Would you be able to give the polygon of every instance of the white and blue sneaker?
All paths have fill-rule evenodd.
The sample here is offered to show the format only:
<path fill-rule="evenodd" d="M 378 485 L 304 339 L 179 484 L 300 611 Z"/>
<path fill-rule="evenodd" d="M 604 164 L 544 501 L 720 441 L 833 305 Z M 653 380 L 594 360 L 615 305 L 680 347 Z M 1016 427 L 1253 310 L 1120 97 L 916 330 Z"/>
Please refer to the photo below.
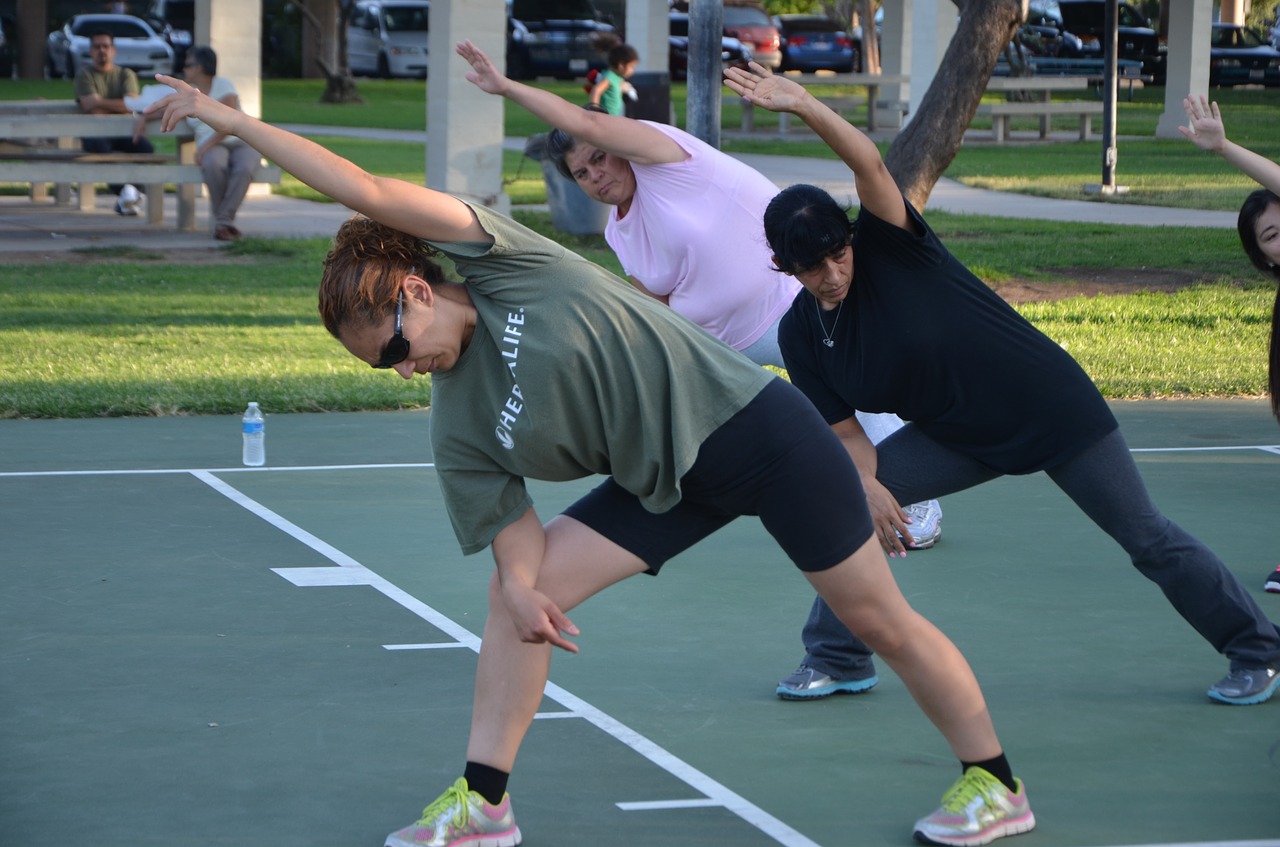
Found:
<path fill-rule="evenodd" d="M 839 680 L 803 664 L 797 670 L 780 681 L 776 689 L 777 697 L 786 700 L 803 700 L 818 699 L 837 694 L 857 694 L 866 692 L 879 683 L 873 668 L 869 675 L 855 679 Z"/>
<path fill-rule="evenodd" d="M 935 499 L 907 506 L 904 510 L 911 520 L 910 526 L 910 533 L 912 537 L 906 545 L 908 549 L 918 550 L 931 548 L 940 540 L 942 511 L 939 501 Z"/>
<path fill-rule="evenodd" d="M 138 216 L 141 199 L 141 195 L 137 188 L 130 184 L 126 184 L 122 188 L 118 196 L 114 209 L 117 214 L 124 216 Z"/>
<path fill-rule="evenodd" d="M 1235 669 L 1208 690 L 1207 694 L 1212 700 L 1233 705 L 1253 705 L 1268 701 L 1280 686 L 1280 671 L 1275 664 L 1267 668 Z"/>

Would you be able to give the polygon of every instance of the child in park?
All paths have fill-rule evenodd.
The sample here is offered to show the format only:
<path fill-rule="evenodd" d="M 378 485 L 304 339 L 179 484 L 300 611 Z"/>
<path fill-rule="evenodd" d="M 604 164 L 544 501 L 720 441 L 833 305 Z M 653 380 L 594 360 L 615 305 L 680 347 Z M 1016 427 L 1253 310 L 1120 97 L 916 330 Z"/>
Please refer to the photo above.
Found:
<path fill-rule="evenodd" d="M 599 106 L 604 112 L 613 115 L 623 115 L 625 111 L 623 98 L 636 99 L 635 91 L 629 80 L 634 75 L 639 59 L 637 51 L 630 44 L 620 43 L 608 49 L 608 68 L 598 75 L 589 92 L 591 105 Z"/>

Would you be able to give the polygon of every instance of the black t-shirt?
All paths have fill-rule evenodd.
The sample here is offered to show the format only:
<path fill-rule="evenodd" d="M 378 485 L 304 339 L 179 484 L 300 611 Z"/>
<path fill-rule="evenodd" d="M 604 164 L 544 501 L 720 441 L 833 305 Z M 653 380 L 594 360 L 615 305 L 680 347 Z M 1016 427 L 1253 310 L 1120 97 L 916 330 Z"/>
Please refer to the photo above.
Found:
<path fill-rule="evenodd" d="M 802 289 L 780 323 L 779 342 L 790 377 L 832 425 L 851 416 L 855 411 L 896 413 L 934 440 L 1001 473 L 1029 473 L 1059 465 L 1119 426 L 1088 375 L 1061 347 L 1030 324 L 950 254 L 914 208 L 907 204 L 915 232 L 893 226 L 862 209 L 854 239 L 854 279 L 841 309 L 819 313 L 816 299 Z"/>

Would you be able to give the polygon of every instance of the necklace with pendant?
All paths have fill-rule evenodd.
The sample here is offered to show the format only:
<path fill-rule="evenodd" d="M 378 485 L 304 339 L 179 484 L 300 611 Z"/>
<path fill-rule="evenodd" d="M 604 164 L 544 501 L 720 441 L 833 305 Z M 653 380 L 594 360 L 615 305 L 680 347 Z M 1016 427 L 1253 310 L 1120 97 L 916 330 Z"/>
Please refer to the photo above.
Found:
<path fill-rule="evenodd" d="M 824 323 L 821 309 L 815 297 L 815 306 L 819 320 L 819 324 L 824 335 L 823 344 L 829 348 L 833 348 L 835 343 L 832 336 L 836 329 L 843 305 L 843 300 L 839 303 L 830 334 L 827 330 Z"/>

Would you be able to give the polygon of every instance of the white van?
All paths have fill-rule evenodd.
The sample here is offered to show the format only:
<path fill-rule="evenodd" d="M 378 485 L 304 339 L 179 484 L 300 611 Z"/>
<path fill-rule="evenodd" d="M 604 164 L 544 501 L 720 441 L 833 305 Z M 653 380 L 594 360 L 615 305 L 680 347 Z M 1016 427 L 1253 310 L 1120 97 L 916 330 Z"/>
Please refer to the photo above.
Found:
<path fill-rule="evenodd" d="M 349 68 L 353 74 L 386 77 L 426 77 L 427 69 L 429 3 L 425 0 L 358 0 L 347 24 L 347 48 Z"/>

